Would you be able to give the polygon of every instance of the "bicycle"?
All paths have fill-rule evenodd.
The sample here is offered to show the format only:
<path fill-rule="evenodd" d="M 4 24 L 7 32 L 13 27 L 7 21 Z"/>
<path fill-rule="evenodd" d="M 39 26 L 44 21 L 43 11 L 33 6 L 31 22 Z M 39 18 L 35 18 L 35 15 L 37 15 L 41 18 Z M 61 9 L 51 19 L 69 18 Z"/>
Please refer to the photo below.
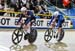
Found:
<path fill-rule="evenodd" d="M 63 38 L 65 33 L 62 27 L 61 32 L 62 33 L 57 33 L 59 32 L 55 33 L 57 32 L 53 30 L 55 29 L 48 28 L 45 32 L 44 36 L 44 40 L 47 42 L 49 42 L 52 38 L 52 37 L 56 38 L 56 39 L 59 43 Z"/>
<path fill-rule="evenodd" d="M 26 33 L 24 32 L 23 25 L 25 24 L 22 23 L 20 27 L 15 29 L 12 35 L 12 41 L 15 45 L 20 43 L 23 37 L 23 33 L 25 37 Z M 30 33 L 27 39 L 28 39 L 28 42 L 31 43 L 35 42 L 35 41 L 37 37 L 37 30 L 35 28 L 31 27 L 30 29 L 31 29 Z"/>

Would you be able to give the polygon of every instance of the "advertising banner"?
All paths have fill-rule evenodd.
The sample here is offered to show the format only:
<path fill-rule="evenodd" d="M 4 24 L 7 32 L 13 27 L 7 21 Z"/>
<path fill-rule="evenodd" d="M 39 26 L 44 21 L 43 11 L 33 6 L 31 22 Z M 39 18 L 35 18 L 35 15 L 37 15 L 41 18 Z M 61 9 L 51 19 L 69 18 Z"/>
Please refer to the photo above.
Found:
<path fill-rule="evenodd" d="M 0 28 L 15 28 L 21 26 L 17 24 L 17 22 L 19 18 L 15 17 L 0 17 Z M 50 24 L 49 26 L 50 19 L 36 19 L 36 21 L 33 25 L 32 27 L 41 28 L 49 28 Z M 73 28 L 73 25 L 70 23 L 74 21 L 69 20 L 65 20 L 65 21 L 62 26 L 64 27 L 62 28 Z M 22 19 L 25 20 L 25 18 Z"/>

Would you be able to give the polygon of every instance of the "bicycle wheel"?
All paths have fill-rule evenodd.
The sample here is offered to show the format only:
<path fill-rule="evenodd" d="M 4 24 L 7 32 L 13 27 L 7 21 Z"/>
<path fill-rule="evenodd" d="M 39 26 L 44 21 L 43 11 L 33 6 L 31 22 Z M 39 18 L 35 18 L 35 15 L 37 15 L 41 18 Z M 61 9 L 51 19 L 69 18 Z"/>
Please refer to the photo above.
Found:
<path fill-rule="evenodd" d="M 47 29 L 44 35 L 44 39 L 47 43 L 48 42 L 52 39 L 53 33 L 52 29 Z"/>
<path fill-rule="evenodd" d="M 28 42 L 32 44 L 34 41 L 35 43 L 35 41 L 37 37 L 37 30 L 33 28 L 31 28 L 31 32 L 28 39 Z"/>
<path fill-rule="evenodd" d="M 64 35 L 64 30 L 62 28 L 61 33 L 57 33 L 56 38 L 57 41 L 59 42 L 63 39 Z"/>
<path fill-rule="evenodd" d="M 21 41 L 23 36 L 23 32 L 22 29 L 15 29 L 12 35 L 12 42 L 15 44 L 21 43 L 19 42 Z"/>

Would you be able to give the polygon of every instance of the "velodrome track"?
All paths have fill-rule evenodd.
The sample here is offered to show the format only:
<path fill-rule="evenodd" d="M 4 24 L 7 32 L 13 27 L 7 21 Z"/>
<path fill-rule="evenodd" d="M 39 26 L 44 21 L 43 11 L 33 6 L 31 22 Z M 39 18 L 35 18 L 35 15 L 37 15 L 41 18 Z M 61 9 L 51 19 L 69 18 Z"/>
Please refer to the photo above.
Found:
<path fill-rule="evenodd" d="M 65 35 L 62 41 L 58 43 L 58 42 L 55 41 L 55 39 L 53 39 L 49 42 L 48 43 L 44 41 L 44 34 L 45 30 L 38 30 L 38 36 L 35 42 L 33 43 L 35 44 L 30 45 L 27 40 L 22 39 L 22 40 L 19 45 L 15 45 L 12 43 L 11 36 L 13 31 L 9 30 L 0 30 L 0 51 L 75 51 L 75 30 L 65 30 Z"/>

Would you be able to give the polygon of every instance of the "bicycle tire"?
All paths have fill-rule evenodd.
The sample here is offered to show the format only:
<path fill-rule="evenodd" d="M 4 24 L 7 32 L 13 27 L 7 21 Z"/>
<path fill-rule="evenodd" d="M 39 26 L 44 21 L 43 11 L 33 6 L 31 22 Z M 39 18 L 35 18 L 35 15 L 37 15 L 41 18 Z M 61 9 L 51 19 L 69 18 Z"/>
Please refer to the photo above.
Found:
<path fill-rule="evenodd" d="M 12 34 L 12 41 L 15 45 L 21 42 L 23 36 L 23 31 L 22 31 L 23 30 L 18 28 L 14 30 L 13 34 Z M 20 34 L 20 32 L 22 33 Z M 14 38 L 14 36 L 16 37 Z M 21 38 L 19 39 L 19 37 Z M 17 40 L 17 41 L 16 40 Z M 16 41 L 16 42 L 15 41 Z"/>
<path fill-rule="evenodd" d="M 44 39 L 47 43 L 48 42 L 52 39 L 53 34 L 53 30 L 51 29 L 47 29 L 44 35 Z M 48 33 L 47 35 L 45 34 Z M 46 38 L 47 36 L 47 40 Z M 48 40 L 48 38 L 49 38 L 49 39 Z"/>
<path fill-rule="evenodd" d="M 31 28 L 31 33 L 29 35 L 28 41 L 31 45 L 34 41 L 35 43 L 35 41 L 37 37 L 37 30 L 33 28 Z"/>
<path fill-rule="evenodd" d="M 56 39 L 59 43 L 63 38 L 65 33 L 63 29 L 61 30 L 61 34 L 57 33 L 56 38 Z M 59 38 L 58 36 L 59 34 Z"/>

